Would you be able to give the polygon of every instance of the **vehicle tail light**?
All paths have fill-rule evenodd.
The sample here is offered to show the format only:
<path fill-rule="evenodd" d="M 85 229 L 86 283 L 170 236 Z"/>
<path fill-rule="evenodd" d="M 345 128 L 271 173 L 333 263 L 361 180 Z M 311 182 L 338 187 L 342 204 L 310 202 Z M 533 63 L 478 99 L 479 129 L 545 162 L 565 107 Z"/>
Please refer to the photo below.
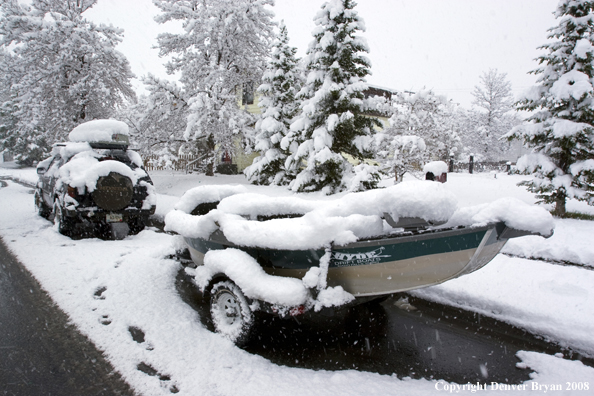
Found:
<path fill-rule="evenodd" d="M 304 305 L 299 305 L 299 306 L 292 308 L 291 308 L 289 312 L 290 316 L 296 316 L 301 315 L 305 313 L 306 309 Z"/>
<path fill-rule="evenodd" d="M 68 186 L 67 191 L 67 193 L 70 197 L 75 198 L 77 197 L 78 193 L 77 188 L 70 186 Z"/>

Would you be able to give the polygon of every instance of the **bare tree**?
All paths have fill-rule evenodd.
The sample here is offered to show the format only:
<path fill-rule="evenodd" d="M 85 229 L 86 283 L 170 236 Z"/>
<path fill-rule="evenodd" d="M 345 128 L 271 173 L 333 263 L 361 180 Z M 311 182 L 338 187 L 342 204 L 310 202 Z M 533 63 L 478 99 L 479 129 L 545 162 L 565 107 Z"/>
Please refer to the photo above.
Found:
<path fill-rule="evenodd" d="M 472 104 L 477 107 L 468 113 L 470 123 L 474 125 L 474 129 L 466 138 L 466 144 L 470 150 L 480 155 L 484 160 L 495 161 L 500 159 L 509 146 L 509 142 L 500 138 L 521 122 L 518 117 L 513 111 L 513 97 L 510 83 L 507 79 L 506 73 L 500 73 L 495 69 L 491 69 L 480 77 L 481 84 L 474 87 L 472 94 L 474 98 Z"/>
<path fill-rule="evenodd" d="M 187 105 L 184 110 L 186 114 L 184 138 L 193 141 L 204 139 L 208 142 L 211 152 L 207 174 L 213 175 L 216 150 L 234 151 L 234 137 L 238 134 L 248 132 L 255 119 L 238 106 L 238 90 L 260 80 L 269 54 L 269 46 L 273 36 L 272 13 L 265 7 L 273 4 L 272 0 L 153 0 L 162 13 L 155 17 L 157 22 L 181 21 L 184 32 L 160 34 L 157 38 L 161 56 L 172 56 L 166 67 L 170 74 L 180 73 L 181 88 Z"/>
<path fill-rule="evenodd" d="M 30 7 L 22 5 L 16 0 L 5 0 L 0 3 L 0 49 L 4 50 L 0 60 L 2 113 L 10 115 L 14 124 L 0 141 L 1 145 L 14 151 L 19 162 L 29 164 L 44 157 L 54 142 L 64 139 L 69 131 L 82 122 L 99 118 L 109 118 L 129 100 L 135 100 L 135 93 L 130 83 L 133 74 L 124 55 L 114 49 L 123 37 L 123 31 L 113 26 L 97 25 L 85 19 L 82 14 L 95 4 L 97 0 L 35 0 Z"/>
<path fill-rule="evenodd" d="M 480 77 L 481 86 L 475 86 L 472 94 L 474 97 L 472 104 L 486 111 L 486 125 L 491 126 L 506 113 L 512 110 L 513 102 L 513 97 L 511 91 L 511 83 L 506 80 L 507 73 L 498 73 L 497 69 L 491 69 Z"/>

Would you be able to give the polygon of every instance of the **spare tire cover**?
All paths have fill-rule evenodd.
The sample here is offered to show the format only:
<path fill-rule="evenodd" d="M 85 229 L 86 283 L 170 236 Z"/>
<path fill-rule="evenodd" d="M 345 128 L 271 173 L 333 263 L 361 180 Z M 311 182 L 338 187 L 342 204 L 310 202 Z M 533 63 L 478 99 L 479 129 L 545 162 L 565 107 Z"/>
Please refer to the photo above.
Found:
<path fill-rule="evenodd" d="M 120 174 L 112 172 L 106 176 L 100 177 L 92 194 L 93 199 L 99 207 L 105 210 L 114 211 L 126 208 L 129 204 L 133 195 L 133 184 L 129 178 Z"/>

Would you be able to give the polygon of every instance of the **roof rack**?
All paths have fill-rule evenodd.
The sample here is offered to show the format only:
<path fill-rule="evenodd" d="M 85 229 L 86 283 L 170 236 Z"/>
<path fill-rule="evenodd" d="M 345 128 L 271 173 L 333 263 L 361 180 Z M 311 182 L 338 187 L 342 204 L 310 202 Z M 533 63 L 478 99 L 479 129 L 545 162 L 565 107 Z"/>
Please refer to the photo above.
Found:
<path fill-rule="evenodd" d="M 89 145 L 94 149 L 114 149 L 127 150 L 128 146 L 130 146 L 126 143 L 118 142 L 89 142 Z"/>

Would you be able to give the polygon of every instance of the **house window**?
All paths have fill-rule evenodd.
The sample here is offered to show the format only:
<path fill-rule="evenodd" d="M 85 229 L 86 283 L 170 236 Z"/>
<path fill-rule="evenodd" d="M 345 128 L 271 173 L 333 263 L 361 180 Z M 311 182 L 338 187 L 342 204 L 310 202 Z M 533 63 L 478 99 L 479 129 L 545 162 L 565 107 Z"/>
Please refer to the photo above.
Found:
<path fill-rule="evenodd" d="M 254 104 L 254 86 L 253 82 L 249 81 L 249 82 L 244 82 L 242 91 L 243 95 L 242 102 L 243 105 L 250 105 Z"/>

